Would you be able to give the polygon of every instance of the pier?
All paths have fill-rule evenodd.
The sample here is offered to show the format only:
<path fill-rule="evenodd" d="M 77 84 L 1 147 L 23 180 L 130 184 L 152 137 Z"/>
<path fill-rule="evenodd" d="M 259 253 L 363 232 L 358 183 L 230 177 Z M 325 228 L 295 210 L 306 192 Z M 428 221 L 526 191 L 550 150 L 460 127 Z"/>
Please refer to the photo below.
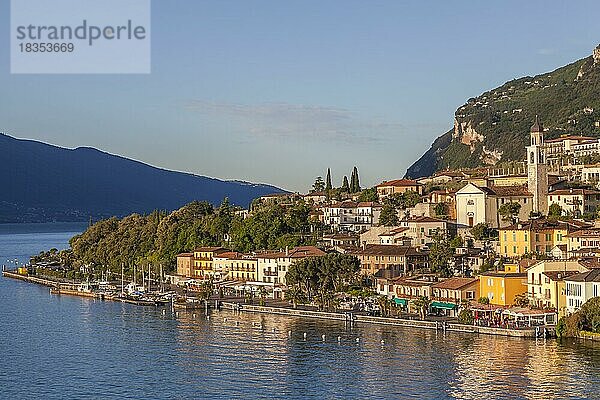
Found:
<path fill-rule="evenodd" d="M 19 274 L 13 271 L 3 270 L 2 272 L 2 276 L 14 279 L 22 280 L 27 282 L 39 284 L 44 286 L 75 290 L 79 285 L 79 283 L 66 282 L 62 281 L 58 281 L 47 279 L 26 275 Z"/>

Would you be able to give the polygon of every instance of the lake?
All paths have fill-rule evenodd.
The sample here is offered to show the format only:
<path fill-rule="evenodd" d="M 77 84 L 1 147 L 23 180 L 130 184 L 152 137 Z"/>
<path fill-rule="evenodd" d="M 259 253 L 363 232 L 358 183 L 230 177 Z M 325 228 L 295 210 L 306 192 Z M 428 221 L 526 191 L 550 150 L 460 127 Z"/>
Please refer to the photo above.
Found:
<path fill-rule="evenodd" d="M 129 398 L 222 399 L 271 398 L 304 399 L 444 399 L 449 398 L 472 399 L 495 398 L 536 399 L 600 398 L 600 345 L 570 341 L 538 340 L 428 331 L 409 328 L 359 325 L 351 326 L 335 321 L 323 321 L 277 316 L 211 311 L 209 319 L 200 311 L 175 314 L 170 311 L 74 297 L 50 295 L 48 288 L 0 277 L 0 397 L 19 399 L 118 399 Z M 19 225 L 0 225 L 0 264 L 15 260 L 25 262 L 29 256 L 52 247 L 66 248 L 70 237 L 84 229 L 86 224 L 23 224 Z M 262 328 L 253 327 L 253 322 L 261 322 Z"/>

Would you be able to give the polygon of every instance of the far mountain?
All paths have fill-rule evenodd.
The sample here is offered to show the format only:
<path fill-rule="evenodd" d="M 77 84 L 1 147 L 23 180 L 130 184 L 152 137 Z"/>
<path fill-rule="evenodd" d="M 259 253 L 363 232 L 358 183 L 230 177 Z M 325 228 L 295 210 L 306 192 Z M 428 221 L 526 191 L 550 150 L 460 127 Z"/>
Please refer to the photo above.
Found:
<path fill-rule="evenodd" d="M 154 167 L 143 163 L 87 147 L 67 149 L 31 140 L 19 139 L 0 133 L 0 150 L 3 156 L 0 171 L 0 223 L 15 222 L 84 221 L 90 218 L 96 219 L 113 216 L 122 216 L 134 213 L 148 213 L 154 210 L 174 210 L 194 200 L 205 201 L 217 205 L 226 197 L 234 204 L 246 207 L 254 198 L 267 194 L 284 192 L 275 186 L 237 181 L 227 181 L 186 173 L 176 172 Z"/>
<path fill-rule="evenodd" d="M 595 137 L 600 136 L 600 45 L 590 56 L 550 72 L 534 76 L 529 76 L 510 81 L 501 86 L 470 99 L 455 112 L 454 127 L 436 139 L 429 150 L 407 170 L 406 176 L 413 178 L 428 176 L 439 170 L 445 169 L 469 168 L 492 165 L 504 162 L 525 160 L 525 148 L 529 139 L 529 129 L 537 114 L 544 125 L 546 138 L 554 138 L 567 134 L 585 135 Z"/>

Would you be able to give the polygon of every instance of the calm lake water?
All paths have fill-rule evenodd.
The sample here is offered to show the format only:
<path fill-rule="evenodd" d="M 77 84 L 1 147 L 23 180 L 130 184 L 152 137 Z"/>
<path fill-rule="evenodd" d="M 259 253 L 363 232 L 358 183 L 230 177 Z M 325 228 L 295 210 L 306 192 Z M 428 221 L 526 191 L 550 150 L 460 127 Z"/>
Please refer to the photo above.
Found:
<path fill-rule="evenodd" d="M 600 346 L 581 343 L 515 339 L 454 333 L 447 334 L 404 328 L 356 325 L 352 327 L 336 322 L 213 311 L 209 320 L 201 313 L 180 313 L 178 317 L 161 309 L 63 296 L 51 296 L 47 288 L 0 277 L 0 398 L 19 399 L 134 399 L 149 398 L 204 399 L 208 398 L 377 399 L 515 398 L 530 399 L 600 398 Z M 0 264 L 16 258 L 25 262 L 30 255 L 51 247 L 64 248 L 72 235 L 83 229 L 82 225 L 36 225 L 0 226 Z M 252 328 L 252 322 L 262 322 L 263 329 Z"/>

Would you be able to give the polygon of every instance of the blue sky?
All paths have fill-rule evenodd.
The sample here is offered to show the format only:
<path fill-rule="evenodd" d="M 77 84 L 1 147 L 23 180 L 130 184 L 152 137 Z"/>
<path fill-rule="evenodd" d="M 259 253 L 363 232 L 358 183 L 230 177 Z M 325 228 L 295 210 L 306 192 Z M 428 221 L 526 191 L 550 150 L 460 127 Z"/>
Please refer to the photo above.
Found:
<path fill-rule="evenodd" d="M 15 136 L 40 140 L 67 147 L 92 146 L 161 167 L 222 178 L 272 183 L 290 190 L 304 191 L 330 166 L 335 185 L 357 165 L 363 187 L 403 175 L 407 167 L 429 148 L 432 140 L 452 127 L 454 111 L 468 99 L 515 77 L 545 72 L 589 55 L 600 42 L 597 26 L 600 2 L 501 1 L 294 1 L 210 1 L 184 0 L 152 2 L 152 73 L 148 75 L 10 75 L 9 70 L 9 1 L 1 0 L 3 42 L 0 48 L 0 131 Z"/>

